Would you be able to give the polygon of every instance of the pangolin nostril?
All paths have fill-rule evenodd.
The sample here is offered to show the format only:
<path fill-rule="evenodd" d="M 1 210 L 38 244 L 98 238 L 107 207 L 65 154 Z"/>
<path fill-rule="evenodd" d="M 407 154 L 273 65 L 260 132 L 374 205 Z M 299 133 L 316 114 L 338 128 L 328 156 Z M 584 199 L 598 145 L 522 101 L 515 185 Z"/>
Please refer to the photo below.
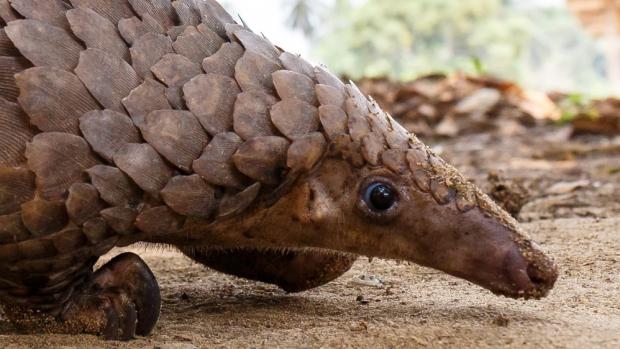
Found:
<path fill-rule="evenodd" d="M 542 268 L 536 264 L 530 264 L 527 269 L 527 273 L 530 279 L 538 288 L 543 289 L 550 289 L 554 284 L 557 278 L 557 271 L 555 266 L 550 266 L 546 268 Z"/>

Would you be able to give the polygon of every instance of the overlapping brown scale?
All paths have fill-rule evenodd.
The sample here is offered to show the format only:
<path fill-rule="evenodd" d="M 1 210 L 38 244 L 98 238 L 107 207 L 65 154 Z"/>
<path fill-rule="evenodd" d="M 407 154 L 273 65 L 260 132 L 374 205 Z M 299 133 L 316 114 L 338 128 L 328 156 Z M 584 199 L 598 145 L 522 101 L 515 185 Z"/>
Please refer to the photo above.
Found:
<path fill-rule="evenodd" d="M 128 143 L 139 143 L 142 139 L 138 130 L 128 116 L 111 110 L 95 110 L 87 113 L 80 118 L 80 129 L 82 134 L 94 151 L 104 158 L 106 161 L 111 162 L 118 149 Z"/>
<path fill-rule="evenodd" d="M 75 40 L 67 30 L 45 23 L 35 20 L 16 20 L 8 24 L 5 28 L 6 33 L 22 55 L 35 65 L 53 67 L 69 71 L 73 70 L 78 63 L 80 53 L 83 49 L 82 45 Z"/>
<path fill-rule="evenodd" d="M 0 97 L 12 102 L 16 101 L 19 94 L 19 89 L 15 82 L 14 75 L 32 66 L 27 60 L 21 57 L 16 57 L 0 56 L 0 67 L 3 67 L 0 71 Z"/>
<path fill-rule="evenodd" d="M 67 11 L 66 16 L 70 24 L 72 32 L 85 43 L 88 48 L 97 48 L 125 60 L 129 61 L 129 52 L 126 44 L 121 37 L 117 29 L 117 26 L 104 17 L 92 10 L 87 8 L 78 8 Z"/>
<path fill-rule="evenodd" d="M 429 163 L 432 168 L 434 172 L 442 177 L 446 177 L 447 171 L 451 166 L 447 164 L 444 160 L 432 152 L 433 151 L 427 150 L 428 155 Z"/>
<path fill-rule="evenodd" d="M 412 171 L 413 178 L 415 183 L 420 190 L 427 193 L 431 191 L 431 179 L 429 171 L 424 169 L 416 169 Z"/>
<path fill-rule="evenodd" d="M 267 185 L 274 186 L 280 183 L 282 177 L 282 173 L 286 166 L 286 159 L 287 153 L 290 143 L 287 139 L 280 137 L 271 136 L 267 137 L 259 137 L 249 140 L 242 144 L 233 156 L 233 160 L 235 165 L 240 172 L 255 180 Z"/>
<path fill-rule="evenodd" d="M 391 130 L 385 134 L 386 141 L 391 149 L 399 149 L 404 150 L 408 149 L 410 141 L 411 136 L 407 130 L 396 121 L 392 117 L 388 116 L 388 121 L 390 125 Z"/>
<path fill-rule="evenodd" d="M 279 134 L 271 121 L 270 108 L 278 102 L 277 98 L 262 91 L 256 90 L 257 91 L 244 92 L 238 95 L 234 107 L 234 112 L 233 116 L 234 124 L 234 130 L 239 136 L 245 140 L 251 139 L 255 137 L 268 136 L 273 136 Z"/>
<path fill-rule="evenodd" d="M 201 23 L 196 26 L 196 28 L 200 34 L 201 33 L 206 41 L 210 47 L 211 55 L 218 51 L 224 43 L 229 42 L 224 38 L 220 37 L 216 32 L 205 23 Z"/>
<path fill-rule="evenodd" d="M 246 51 L 242 57 L 238 61 L 235 68 L 235 78 L 243 91 L 261 90 L 271 94 L 276 90 L 273 82 L 272 74 L 277 71 L 282 69 L 280 64 L 260 54 L 250 51 Z"/>
<path fill-rule="evenodd" d="M 118 151 L 114 157 L 114 161 L 118 168 L 126 174 L 143 190 L 155 198 L 159 198 L 159 193 L 164 187 L 173 174 L 173 170 L 169 167 L 151 145 L 147 144 L 127 144 Z"/>
<path fill-rule="evenodd" d="M 24 225 L 31 233 L 34 237 L 41 237 L 60 230 L 66 226 L 68 222 L 68 217 L 64 201 L 60 200 L 56 201 L 48 201 L 40 199 L 36 199 L 23 204 L 21 205 L 22 220 Z"/>
<path fill-rule="evenodd" d="M 31 237 L 30 233 L 24 225 L 21 217 L 21 213 L 17 212 L 12 214 L 0 216 L 0 245 L 4 245 L 24 241 Z"/>
<path fill-rule="evenodd" d="M 227 76 L 212 74 L 203 74 L 194 78 L 186 84 L 183 88 L 186 103 L 188 107 L 198 119 L 204 128 L 212 135 L 214 135 L 232 130 L 233 126 L 233 114 L 237 95 L 241 92 L 235 80 Z"/>
<path fill-rule="evenodd" d="M 362 149 L 361 147 L 362 154 L 368 163 L 373 166 L 378 166 L 381 162 L 381 155 L 385 149 L 384 139 L 382 135 L 376 132 L 371 132 L 362 138 Z"/>
<path fill-rule="evenodd" d="M 53 242 L 47 239 L 32 239 L 21 242 L 16 245 L 18 255 L 23 257 L 24 261 L 31 261 L 39 259 L 49 258 L 57 256 L 58 252 L 53 244 Z"/>
<path fill-rule="evenodd" d="M 249 186 L 240 192 L 238 193 L 228 194 L 223 197 L 218 208 L 218 218 L 223 219 L 228 218 L 244 211 L 254 202 L 260 193 L 262 186 L 260 181 Z"/>
<path fill-rule="evenodd" d="M 11 266 L 13 271 L 17 271 L 25 273 L 40 274 L 46 274 L 54 272 L 52 258 L 46 258 L 44 259 L 38 259 L 32 260 L 28 259 L 19 261 Z M 31 301 L 36 302 L 41 302 L 46 304 L 50 304 L 57 301 L 61 300 L 61 295 L 40 295 L 38 296 L 33 296 L 34 300 L 31 299 Z M 49 280 L 45 283 L 49 285 Z M 45 307 L 41 309 L 41 310 L 45 310 Z M 53 243 L 52 246 L 53 249 Z"/>
<path fill-rule="evenodd" d="M 369 104 L 369 109 L 368 120 L 372 131 L 382 135 L 383 136 L 387 134 L 391 129 L 391 125 L 389 121 L 388 117 L 386 113 L 382 111 L 375 101 L 371 101 Z"/>
<path fill-rule="evenodd" d="M 123 112 L 122 99 L 130 94 L 131 91 L 141 84 L 141 79 L 127 62 L 106 52 L 96 49 L 87 49 L 81 53 L 79 63 L 75 71 L 76 74 L 95 98 L 107 109 Z"/>
<path fill-rule="evenodd" d="M 70 7 L 61 0 L 10 0 L 11 6 L 25 18 L 37 20 L 58 27 L 68 29 L 69 27 L 65 14 Z"/>
<path fill-rule="evenodd" d="M 91 96 L 78 77 L 66 71 L 54 68 L 36 67 L 16 75 L 16 82 L 20 89 L 19 101 L 23 109 L 30 117 L 30 122 L 43 131 L 50 132 L 57 131 L 78 134 L 79 130 L 79 118 L 86 112 L 100 108 L 98 104 Z"/>
<path fill-rule="evenodd" d="M 366 163 L 361 151 L 361 143 L 352 140 L 350 134 L 340 134 L 331 139 L 330 143 L 329 154 L 333 156 L 338 156 L 345 160 L 349 161 L 353 166 L 358 167 L 364 166 Z"/>
<path fill-rule="evenodd" d="M 345 86 L 345 89 L 349 97 L 354 98 L 357 102 L 358 105 L 362 108 L 363 108 L 364 112 L 368 112 L 369 110 L 369 101 L 364 94 L 354 82 L 350 81 L 350 83 Z"/>
<path fill-rule="evenodd" d="M 366 105 L 360 105 L 359 101 L 354 98 L 348 98 L 345 103 L 346 107 L 346 112 L 348 116 L 348 124 L 349 132 L 351 136 L 354 141 L 361 142 L 362 138 L 368 134 L 371 131 L 369 123 L 367 118 L 368 112 Z"/>
<path fill-rule="evenodd" d="M 317 84 L 315 87 L 315 91 L 319 102 L 321 106 L 334 106 L 340 108 L 344 108 L 345 104 L 346 96 L 343 90 L 338 89 L 332 86 L 321 84 Z"/>
<path fill-rule="evenodd" d="M 271 110 L 271 119 L 276 128 L 284 135 L 291 139 L 319 130 L 320 124 L 318 109 L 314 106 L 301 100 L 295 99 L 286 99 L 273 106 Z"/>
<path fill-rule="evenodd" d="M 106 18 L 114 24 L 116 25 L 121 19 L 133 17 L 134 14 L 127 1 L 92 0 L 69 0 L 75 9 L 79 7 L 91 9 L 100 15 Z"/>
<path fill-rule="evenodd" d="M 170 87 L 165 89 L 165 94 L 168 101 L 175 110 L 187 110 L 187 109 L 183 94 L 183 89 L 180 87 Z"/>
<path fill-rule="evenodd" d="M 216 53 L 204 59 L 202 63 L 202 66 L 205 72 L 209 74 L 215 74 L 227 76 L 233 78 L 235 75 L 235 67 L 238 61 L 243 55 L 245 51 L 240 44 L 233 42 L 231 43 L 224 43 Z"/>
<path fill-rule="evenodd" d="M 339 107 L 331 105 L 324 105 L 319 108 L 319 115 L 320 121 L 322 125 L 323 130 L 331 141 L 337 136 L 344 134 L 348 134 L 349 129 L 348 124 L 348 117 L 344 111 Z"/>
<path fill-rule="evenodd" d="M 16 103 L 10 102 L 0 97 L 0 166 L 19 166 L 25 162 L 24 151 L 27 143 L 36 133 L 30 126 L 28 122 L 27 117 Z"/>
<path fill-rule="evenodd" d="M 233 33 L 246 50 L 246 51 L 253 52 L 263 56 L 270 60 L 275 62 L 279 62 L 279 58 L 281 54 L 278 49 L 274 47 L 271 43 L 264 38 L 248 30 L 238 30 Z"/>
<path fill-rule="evenodd" d="M 279 59 L 285 69 L 291 71 L 304 75 L 312 79 L 315 79 L 314 67 L 309 63 L 298 55 L 293 54 L 288 52 L 285 52 L 280 55 Z"/>
<path fill-rule="evenodd" d="M 174 233 L 180 229 L 183 223 L 181 218 L 169 208 L 165 206 L 159 206 L 142 211 L 136 219 L 136 227 L 143 232 L 150 235 L 162 235 Z"/>
<path fill-rule="evenodd" d="M 442 205 L 446 205 L 453 201 L 456 197 L 456 191 L 445 184 L 444 180 L 434 179 L 431 182 L 431 193 L 434 199 L 436 200 L 438 204 Z"/>
<path fill-rule="evenodd" d="M 226 34 L 225 39 L 226 37 L 228 41 L 233 42 L 241 43 L 235 34 L 237 31 L 248 30 L 250 30 L 243 25 L 240 25 L 236 23 L 227 23 L 229 24 L 225 24 L 225 28 Z"/>
<path fill-rule="evenodd" d="M 168 207 L 177 213 L 189 217 L 210 218 L 216 207 L 215 191 L 213 187 L 208 184 L 198 175 L 192 175 L 190 176 L 176 176 L 171 179 L 161 193 L 162 198 Z"/>
<path fill-rule="evenodd" d="M 175 25 L 174 20 L 176 15 L 174 9 L 171 4 L 170 0 L 128 0 L 135 12 L 141 17 L 145 16 L 147 14 L 154 18 L 163 28 L 169 28 Z"/>
<path fill-rule="evenodd" d="M 120 20 L 118 24 L 119 33 L 127 43 L 131 45 L 134 44 L 137 39 L 148 33 L 165 34 L 166 30 L 154 19 L 148 15 L 144 15 L 142 20 L 136 17 L 125 18 Z"/>
<path fill-rule="evenodd" d="M 35 195 L 35 181 L 34 174 L 25 168 L 20 168 L 0 167 L 0 215 L 7 215 L 19 211 L 20 205 L 33 199 Z"/>
<path fill-rule="evenodd" d="M 178 54 L 168 54 L 163 56 L 161 60 L 154 65 L 151 70 L 157 78 L 169 87 L 182 87 L 189 81 L 196 76 L 202 74 L 202 71 L 199 65 L 191 61 L 187 58 Z"/>
<path fill-rule="evenodd" d="M 70 186 L 68 198 L 65 203 L 67 212 L 69 217 L 72 222 L 78 225 L 82 225 L 87 221 L 98 216 L 100 211 L 104 208 L 104 204 L 100 199 L 97 189 L 93 185 L 85 183 L 77 183 Z"/>
<path fill-rule="evenodd" d="M 287 166 L 294 171 L 307 171 L 313 169 L 325 152 L 327 147 L 327 143 L 322 133 L 318 132 L 314 132 L 297 138 L 294 140 L 288 150 L 287 157 Z"/>
<path fill-rule="evenodd" d="M 203 26 L 201 31 L 192 26 L 189 26 L 178 36 L 173 44 L 173 47 L 176 52 L 186 57 L 192 61 L 200 65 L 206 57 L 209 57 L 218 51 L 224 42 L 225 41 L 207 27 Z"/>
<path fill-rule="evenodd" d="M 0 0 L 0 18 L 6 23 L 22 18 L 11 6 L 9 0 Z"/>
<path fill-rule="evenodd" d="M 99 193 L 100 197 L 106 202 L 112 206 L 117 206 L 122 207 L 135 205 L 139 201 L 141 194 L 140 190 L 122 171 L 115 167 L 101 165 L 97 165 L 87 170 L 93 184 Z"/>
<path fill-rule="evenodd" d="M 208 182 L 215 185 L 233 188 L 243 188 L 248 179 L 237 170 L 234 164 L 232 158 L 243 141 L 236 133 L 229 132 L 216 135 L 205 149 L 201 157 L 193 163 L 193 170 Z"/>
<path fill-rule="evenodd" d="M 18 56 L 19 52 L 12 43 L 5 31 L 4 28 L 0 28 L 0 56 Z"/>
<path fill-rule="evenodd" d="M 1 245 L 0 243 L 0 261 L 12 264 L 22 258 L 18 249 L 18 244 L 13 244 Z"/>
<path fill-rule="evenodd" d="M 330 72 L 323 66 L 318 66 L 314 68 L 315 77 L 319 84 L 327 85 L 336 88 L 337 90 L 344 91 L 345 89 L 345 84 L 338 78 Z"/>
<path fill-rule="evenodd" d="M 318 104 L 317 96 L 315 90 L 315 84 L 313 80 L 305 75 L 295 72 L 287 70 L 281 70 L 273 73 L 273 77 L 274 85 L 279 96 L 282 100 L 295 98 L 303 101 L 314 106 Z"/>
<path fill-rule="evenodd" d="M 177 0 L 172 2 L 172 5 L 182 25 L 189 26 L 193 26 L 198 25 L 201 21 L 200 14 L 192 5 L 192 0 Z"/>
<path fill-rule="evenodd" d="M 135 125 L 139 127 L 143 126 L 146 115 L 153 111 L 160 110 L 170 110 L 172 108 L 165 94 L 166 87 L 155 80 L 148 78 L 139 86 L 135 89 L 123 100 L 123 104 L 130 115 Z"/>
<path fill-rule="evenodd" d="M 51 241 L 54 247 L 58 254 L 62 255 L 64 254 L 75 253 L 75 251 L 89 244 L 87 237 L 83 233 L 81 229 L 75 226 L 68 226 L 66 228 L 47 237 L 46 240 Z"/>
<path fill-rule="evenodd" d="M 111 229 L 115 232 L 121 235 L 129 235 L 134 233 L 136 229 L 135 225 L 135 221 L 139 213 L 133 209 L 124 207 L 113 207 L 102 210 L 100 213 L 102 217 Z"/>
<path fill-rule="evenodd" d="M 182 25 L 178 26 L 175 26 L 167 30 L 166 33 L 171 39 L 171 40 L 176 41 L 177 38 L 184 32 L 187 27 L 188 26 Z"/>
<path fill-rule="evenodd" d="M 389 169 L 397 174 L 403 175 L 409 171 L 409 168 L 406 155 L 406 152 L 400 149 L 388 149 L 381 154 L 381 159 L 383 164 Z"/>
<path fill-rule="evenodd" d="M 429 155 L 424 145 L 419 146 L 413 147 L 407 151 L 407 160 L 412 171 L 418 169 L 429 169 Z"/>
<path fill-rule="evenodd" d="M 226 39 L 226 31 L 225 26 L 226 24 L 235 23 L 234 19 L 230 15 L 217 1 L 213 0 L 204 0 L 206 1 L 195 2 L 196 6 L 199 8 L 203 21 L 207 26 L 221 37 Z"/>
<path fill-rule="evenodd" d="M 462 212 L 467 212 L 477 207 L 477 199 L 474 190 L 470 187 L 458 191 L 456 199 L 456 204 L 458 209 Z"/>
<path fill-rule="evenodd" d="M 185 172 L 190 172 L 193 161 L 199 158 L 202 152 L 209 140 L 208 136 L 197 119 L 191 112 L 185 111 L 164 110 L 151 112 L 146 118 L 143 126 L 141 127 L 142 133 L 146 141 L 170 162 Z"/>
<path fill-rule="evenodd" d="M 104 218 L 100 217 L 96 217 L 87 221 L 83 224 L 82 229 L 83 233 L 88 240 L 92 244 L 98 244 L 102 242 L 109 237 L 111 232 L 109 227 Z"/>
<path fill-rule="evenodd" d="M 27 146 L 25 154 L 28 160 L 28 166 L 36 175 L 37 190 L 43 199 L 62 199 L 73 183 L 85 181 L 85 170 L 93 166 L 98 162 L 94 157 L 87 142 L 82 138 L 74 135 L 63 133 L 49 132 L 36 135 Z"/>

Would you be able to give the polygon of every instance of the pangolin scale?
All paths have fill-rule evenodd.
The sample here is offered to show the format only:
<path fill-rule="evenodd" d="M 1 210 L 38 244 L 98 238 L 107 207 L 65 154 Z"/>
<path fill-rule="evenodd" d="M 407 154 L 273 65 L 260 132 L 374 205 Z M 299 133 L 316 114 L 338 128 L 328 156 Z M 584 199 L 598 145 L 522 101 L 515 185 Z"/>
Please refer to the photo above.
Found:
<path fill-rule="evenodd" d="M 403 259 L 434 267 L 511 297 L 538 298 L 546 295 L 557 278 L 556 267 L 506 213 L 351 84 L 345 84 L 321 66 L 317 67 L 237 23 L 215 0 L 0 0 L 0 303 L 14 324 L 26 330 L 102 334 L 112 339 L 148 334 L 156 323 L 160 308 L 159 290 L 153 275 L 137 255 L 122 254 L 96 272 L 92 269 L 98 258 L 113 248 L 138 242 L 163 243 L 176 246 L 198 262 L 231 274 L 277 284 L 287 290 L 297 291 L 319 286 L 346 272 L 358 254 Z"/>

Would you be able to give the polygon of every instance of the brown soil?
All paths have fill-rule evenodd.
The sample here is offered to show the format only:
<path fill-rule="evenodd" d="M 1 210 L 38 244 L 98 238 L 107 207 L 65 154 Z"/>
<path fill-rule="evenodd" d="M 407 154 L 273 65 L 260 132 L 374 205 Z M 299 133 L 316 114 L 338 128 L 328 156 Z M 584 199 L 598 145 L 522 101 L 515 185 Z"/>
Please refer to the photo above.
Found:
<path fill-rule="evenodd" d="M 290 295 L 270 286 L 237 279 L 206 270 L 173 251 L 141 247 L 134 248 L 155 271 L 163 291 L 163 308 L 160 321 L 152 336 L 127 343 L 103 342 L 92 336 L 16 335 L 10 324 L 0 314 L 0 343 L 7 348 L 36 347 L 42 348 L 57 347 L 200 348 L 205 347 L 370 347 L 442 347 L 477 348 L 505 346 L 515 348 L 620 348 L 620 172 L 620 139 L 598 138 L 567 140 L 568 132 L 556 128 L 534 130 L 510 139 L 492 135 L 467 136 L 439 143 L 434 148 L 489 191 L 488 172 L 501 170 L 503 177 L 526 188 L 530 196 L 518 215 L 525 226 L 539 242 L 555 256 L 561 268 L 561 276 L 556 287 L 549 297 L 541 301 L 517 301 L 497 297 L 478 287 L 431 270 L 391 261 L 361 259 L 350 272 L 331 284 L 305 293 Z M 357 281 L 361 276 L 375 276 L 383 281 L 383 287 L 363 286 Z"/>

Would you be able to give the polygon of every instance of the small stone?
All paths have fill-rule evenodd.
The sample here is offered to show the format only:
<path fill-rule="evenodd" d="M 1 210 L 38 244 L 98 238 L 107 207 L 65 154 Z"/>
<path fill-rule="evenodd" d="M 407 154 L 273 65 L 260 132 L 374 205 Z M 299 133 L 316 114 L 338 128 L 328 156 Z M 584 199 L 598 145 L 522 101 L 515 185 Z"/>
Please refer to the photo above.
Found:
<path fill-rule="evenodd" d="M 380 288 L 384 288 L 384 284 L 382 280 L 376 276 L 360 275 L 360 276 L 353 278 L 351 282 L 355 285 L 360 286 L 369 287 Z"/>
<path fill-rule="evenodd" d="M 370 302 L 366 299 L 365 299 L 363 295 L 360 295 L 356 297 L 356 302 L 361 305 L 368 305 L 369 303 Z"/>

